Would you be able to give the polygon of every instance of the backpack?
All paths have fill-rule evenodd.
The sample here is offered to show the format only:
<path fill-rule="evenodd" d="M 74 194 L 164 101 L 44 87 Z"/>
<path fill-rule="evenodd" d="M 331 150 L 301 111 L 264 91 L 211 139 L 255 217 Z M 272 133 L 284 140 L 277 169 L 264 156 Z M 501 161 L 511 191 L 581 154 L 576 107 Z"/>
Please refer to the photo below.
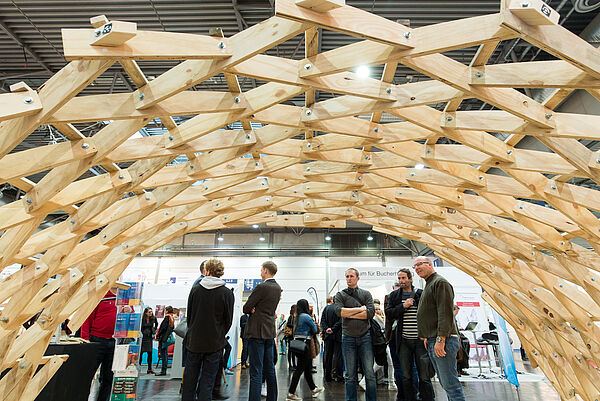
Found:
<path fill-rule="evenodd" d="M 387 361 L 387 343 L 385 339 L 385 336 L 379 323 L 374 319 L 370 319 L 370 331 L 375 362 L 382 367 Z"/>

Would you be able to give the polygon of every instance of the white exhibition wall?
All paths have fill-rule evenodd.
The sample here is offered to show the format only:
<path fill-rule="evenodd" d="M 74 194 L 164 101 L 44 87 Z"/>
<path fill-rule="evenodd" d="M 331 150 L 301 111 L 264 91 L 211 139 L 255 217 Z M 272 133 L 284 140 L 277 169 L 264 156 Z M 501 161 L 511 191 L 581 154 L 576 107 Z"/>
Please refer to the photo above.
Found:
<path fill-rule="evenodd" d="M 307 291 L 312 286 L 318 295 L 320 309 L 324 306 L 327 294 L 332 294 L 345 287 L 344 271 L 351 266 L 357 268 L 361 274 L 360 286 L 374 292 L 374 296 L 382 301 L 385 294 L 390 292 L 398 269 L 404 267 L 411 268 L 413 259 L 406 257 L 367 258 L 355 257 L 281 257 L 272 259 L 280 268 L 275 278 L 284 290 L 278 311 L 288 316 L 290 306 L 302 298 L 311 299 Z M 170 304 L 176 307 L 185 307 L 187 297 L 190 287 L 199 274 L 199 265 L 206 257 L 194 257 L 136 257 L 122 276 L 123 281 L 143 281 L 148 284 L 144 293 L 146 304 Z M 455 267 L 446 265 L 436 267 L 437 271 L 451 282 L 455 290 L 457 302 L 481 302 L 481 288 L 472 278 Z M 260 264 L 268 259 L 259 257 L 220 257 L 225 265 L 225 274 L 222 278 L 243 280 L 260 278 Z M 413 281 L 416 287 L 423 288 L 425 282 L 416 275 Z"/>

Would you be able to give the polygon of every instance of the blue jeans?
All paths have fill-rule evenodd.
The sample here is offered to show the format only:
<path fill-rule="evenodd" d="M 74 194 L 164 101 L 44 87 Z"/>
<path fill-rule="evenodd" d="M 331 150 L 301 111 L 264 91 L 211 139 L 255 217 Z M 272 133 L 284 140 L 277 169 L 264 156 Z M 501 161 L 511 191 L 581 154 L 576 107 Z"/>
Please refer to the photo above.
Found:
<path fill-rule="evenodd" d="M 456 359 L 458 350 L 460 345 L 458 337 L 451 336 L 446 339 L 445 345 L 446 357 L 436 357 L 434 350 L 436 339 L 434 338 L 428 338 L 427 343 L 427 350 L 432 363 L 440 381 L 441 385 L 446 392 L 449 401 L 465 401 L 465 397 L 463 391 L 462 386 L 458 378 L 456 366 Z"/>
<path fill-rule="evenodd" d="M 351 337 L 346 335 L 342 335 L 342 348 L 344 361 L 346 369 L 345 378 L 345 385 L 346 401 L 357 401 L 357 387 L 358 383 L 357 374 L 358 363 L 360 363 L 366 382 L 366 401 L 376 401 L 376 379 L 374 371 L 374 357 L 371 337 L 369 331 L 361 337 Z"/>
<path fill-rule="evenodd" d="M 274 339 L 266 339 L 248 338 L 247 340 L 250 369 L 249 401 L 261 401 L 261 390 L 263 379 L 264 378 L 267 384 L 267 396 L 266 401 L 276 401 L 278 389 L 274 363 Z"/>
<path fill-rule="evenodd" d="M 416 393 L 414 383 L 415 378 L 418 377 L 419 382 L 418 387 L 421 401 L 433 401 L 434 397 L 433 387 L 430 378 L 424 377 L 425 368 L 421 357 L 427 353 L 422 340 L 420 339 L 409 339 L 403 338 L 400 343 L 399 350 L 399 356 L 403 374 L 402 383 L 406 401 L 417 401 Z M 417 372 L 414 372 L 415 362 L 417 367 Z"/>
<path fill-rule="evenodd" d="M 221 348 L 219 351 L 211 353 L 197 353 L 187 350 L 186 355 L 186 362 L 183 380 L 182 401 L 196 401 L 195 396 L 197 392 L 197 401 L 210 401 L 212 398 L 212 394 L 216 376 L 222 359 L 223 351 Z"/>

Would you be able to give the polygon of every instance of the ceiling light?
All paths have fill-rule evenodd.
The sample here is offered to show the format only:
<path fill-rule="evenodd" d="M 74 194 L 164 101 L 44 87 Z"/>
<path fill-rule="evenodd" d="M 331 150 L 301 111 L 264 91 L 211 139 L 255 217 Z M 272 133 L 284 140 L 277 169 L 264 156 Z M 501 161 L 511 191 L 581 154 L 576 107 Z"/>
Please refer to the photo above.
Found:
<path fill-rule="evenodd" d="M 331 238 L 329 234 L 328 233 L 325 237 L 325 241 L 331 241 Z"/>
<path fill-rule="evenodd" d="M 372 235 L 370 233 L 369 236 L 367 238 L 368 241 L 372 241 L 373 239 Z"/>
<path fill-rule="evenodd" d="M 258 224 L 254 224 L 253 223 L 252 228 L 256 229 L 260 226 Z"/>
<path fill-rule="evenodd" d="M 416 164 L 414 168 L 417 169 L 423 169 L 425 167 L 424 164 L 419 163 L 417 164 Z"/>
<path fill-rule="evenodd" d="M 224 240 L 223 235 L 222 237 L 221 235 L 217 237 L 217 240 L 221 242 L 222 241 Z"/>
<path fill-rule="evenodd" d="M 359 66 L 356 71 L 356 75 L 360 78 L 365 78 L 369 77 L 370 71 L 369 67 L 367 66 Z"/>
<path fill-rule="evenodd" d="M 259 241 L 264 242 L 266 240 L 264 236 L 261 236 L 259 239 Z"/>

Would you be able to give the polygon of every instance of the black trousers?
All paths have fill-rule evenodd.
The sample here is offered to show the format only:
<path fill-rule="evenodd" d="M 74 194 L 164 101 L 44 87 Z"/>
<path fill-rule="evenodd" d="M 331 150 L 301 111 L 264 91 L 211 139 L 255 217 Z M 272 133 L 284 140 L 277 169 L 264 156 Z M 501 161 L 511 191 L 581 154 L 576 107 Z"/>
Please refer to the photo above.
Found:
<path fill-rule="evenodd" d="M 329 336 L 328 338 L 324 340 L 324 353 L 323 362 L 324 372 L 324 376 L 326 380 L 330 380 L 333 378 L 343 378 L 343 366 L 341 350 L 341 343 L 336 341 L 333 336 Z"/>
<path fill-rule="evenodd" d="M 89 338 L 90 342 L 94 342 L 99 344 L 98 350 L 96 355 L 95 370 L 100 366 L 100 374 L 99 379 L 100 387 L 98 393 L 97 401 L 109 401 L 112 385 L 113 377 L 112 366 L 115 348 L 115 341 L 113 338 L 107 339 L 90 335 Z"/>
<path fill-rule="evenodd" d="M 227 365 L 232 348 L 228 341 L 226 341 L 226 345 L 221 351 L 221 357 L 218 370 L 215 378 L 214 387 L 215 389 L 219 389 L 221 385 L 223 373 L 223 369 L 228 366 Z"/>
<path fill-rule="evenodd" d="M 315 389 L 316 387 L 313 380 L 312 373 L 312 358 L 311 356 L 310 345 L 303 354 L 296 354 L 297 358 L 297 365 L 296 369 L 293 374 L 289 389 L 289 393 L 295 393 L 298 384 L 301 376 L 303 373 L 308 385 L 311 390 Z"/>

